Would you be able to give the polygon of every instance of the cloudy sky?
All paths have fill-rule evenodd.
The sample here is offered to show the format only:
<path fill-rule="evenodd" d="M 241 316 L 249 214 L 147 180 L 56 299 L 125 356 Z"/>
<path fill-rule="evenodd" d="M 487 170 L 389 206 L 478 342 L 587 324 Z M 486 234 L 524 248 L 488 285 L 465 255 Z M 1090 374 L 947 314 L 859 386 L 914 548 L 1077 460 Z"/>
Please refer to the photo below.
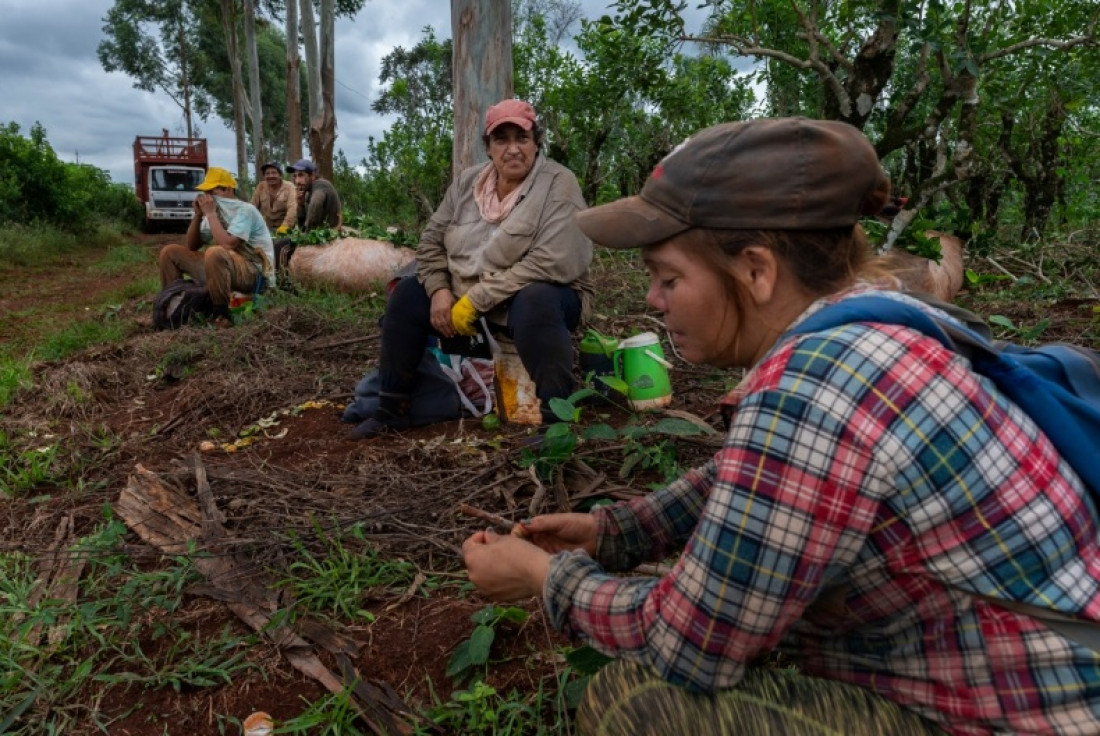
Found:
<path fill-rule="evenodd" d="M 158 135 L 164 127 L 176 135 L 185 134 L 180 109 L 162 93 L 149 93 L 134 89 L 130 78 L 121 73 L 105 73 L 96 55 L 105 16 L 113 0 L 0 0 L 0 123 L 17 122 L 25 135 L 37 120 L 45 127 L 49 142 L 62 160 L 89 163 L 109 172 L 115 181 L 132 182 L 132 143 L 135 135 Z M 431 25 L 439 38 L 450 38 L 450 6 L 448 0 L 369 0 L 356 20 L 336 20 L 336 69 L 337 145 L 353 163 L 365 156 L 368 136 L 381 136 L 388 122 L 370 111 L 370 103 L 378 94 L 378 75 L 382 57 L 399 45 L 409 49 L 421 39 L 423 27 Z M 212 117 L 202 125 L 202 134 L 209 140 L 211 161 L 232 168 L 235 160 L 233 136 L 221 121 Z M 583 0 L 582 7 L 589 18 L 606 14 L 610 0 Z"/>

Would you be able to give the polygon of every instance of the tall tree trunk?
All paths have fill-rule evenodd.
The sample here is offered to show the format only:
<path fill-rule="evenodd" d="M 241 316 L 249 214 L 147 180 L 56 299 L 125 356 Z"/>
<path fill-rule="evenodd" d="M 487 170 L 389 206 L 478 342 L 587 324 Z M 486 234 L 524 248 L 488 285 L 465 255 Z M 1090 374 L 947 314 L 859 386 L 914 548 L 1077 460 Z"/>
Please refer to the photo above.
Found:
<path fill-rule="evenodd" d="M 336 122 L 334 96 L 335 81 L 334 72 L 334 35 L 335 4 L 334 0 L 320 0 L 321 22 L 320 37 L 322 109 L 320 118 L 311 118 L 310 129 L 311 149 L 314 153 L 314 161 L 322 177 L 331 181 L 333 174 L 333 158 Z"/>
<path fill-rule="evenodd" d="M 186 128 L 186 134 L 189 139 L 193 137 L 193 117 L 191 97 L 191 85 L 184 25 L 182 17 L 177 17 L 178 25 L 178 40 L 180 51 L 181 86 L 184 100 L 183 110 Z"/>
<path fill-rule="evenodd" d="M 298 7 L 295 0 L 289 0 L 286 7 L 286 52 L 287 56 L 286 99 L 287 121 L 287 154 L 291 163 L 302 158 L 301 114 L 299 34 L 298 21 Z"/>
<path fill-rule="evenodd" d="M 232 0 L 221 0 L 222 20 L 226 38 L 227 54 L 230 65 L 232 78 L 234 118 L 234 127 L 236 140 L 237 166 L 236 173 L 238 178 L 247 174 L 247 145 L 245 128 L 246 124 L 245 119 L 247 103 L 242 77 L 238 46 L 234 7 Z"/>
<path fill-rule="evenodd" d="M 249 76 L 249 88 L 251 99 L 252 139 L 254 158 L 254 170 L 253 182 L 259 182 L 262 177 L 260 169 L 265 159 L 265 144 L 263 130 L 263 120 L 259 63 L 255 24 L 255 11 L 254 0 L 243 0 L 245 40 L 248 52 Z"/>
<path fill-rule="evenodd" d="M 453 46 L 453 78 L 454 126 L 452 175 L 456 176 L 465 168 L 486 159 L 482 138 L 485 112 L 490 105 L 514 95 L 511 6 L 510 0 L 451 0 L 451 11 Z"/>
<path fill-rule="evenodd" d="M 317 30 L 313 10 L 312 0 L 300 0 L 301 30 L 304 42 L 307 71 L 307 88 L 308 116 L 310 132 L 309 139 L 311 156 L 315 161 L 318 153 L 312 133 L 315 119 L 319 119 L 322 111 L 322 99 L 320 54 L 318 48 Z"/>

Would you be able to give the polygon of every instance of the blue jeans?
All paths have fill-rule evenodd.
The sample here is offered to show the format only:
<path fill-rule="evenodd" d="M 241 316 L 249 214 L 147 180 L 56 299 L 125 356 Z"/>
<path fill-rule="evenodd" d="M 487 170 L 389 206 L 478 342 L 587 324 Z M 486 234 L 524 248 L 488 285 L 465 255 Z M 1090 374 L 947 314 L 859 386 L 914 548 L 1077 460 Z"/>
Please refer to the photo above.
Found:
<path fill-rule="evenodd" d="M 508 303 L 508 323 L 502 330 L 514 342 L 521 360 L 535 384 L 536 394 L 542 403 L 544 418 L 550 419 L 549 399 L 568 397 L 574 389 L 572 332 L 579 324 L 581 308 L 579 296 L 571 287 L 543 282 L 535 282 L 521 289 Z M 383 394 L 404 395 L 411 394 L 415 386 L 416 368 L 431 336 L 441 337 L 430 323 L 430 299 L 417 278 L 404 278 L 399 281 L 389 299 L 382 324 L 381 353 L 379 371 L 380 389 Z"/>

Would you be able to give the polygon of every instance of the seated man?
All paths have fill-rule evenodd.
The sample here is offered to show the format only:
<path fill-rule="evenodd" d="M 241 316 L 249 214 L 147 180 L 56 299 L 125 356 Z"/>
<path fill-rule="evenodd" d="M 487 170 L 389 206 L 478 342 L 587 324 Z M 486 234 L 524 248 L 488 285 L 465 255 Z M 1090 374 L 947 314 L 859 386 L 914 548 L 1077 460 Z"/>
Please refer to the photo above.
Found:
<path fill-rule="evenodd" d="M 287 172 L 292 175 L 297 194 L 297 228 L 305 233 L 314 229 L 339 227 L 342 222 L 342 208 L 339 196 L 331 183 L 319 177 L 317 168 L 313 162 L 307 159 L 302 159 L 287 167 Z M 275 244 L 276 264 L 281 277 L 286 280 L 286 271 L 295 247 L 290 238 L 280 238 Z"/>
<path fill-rule="evenodd" d="M 297 224 L 298 210 L 298 200 L 296 188 L 293 183 L 282 178 L 282 171 L 279 165 L 272 161 L 264 164 L 261 168 L 263 180 L 255 189 L 251 202 L 261 213 L 271 233 L 280 236 L 284 235 Z"/>
<path fill-rule="evenodd" d="M 273 242 L 262 216 L 254 206 L 236 198 L 236 179 L 224 168 L 210 167 L 203 182 L 195 188 L 203 192 L 196 197 L 193 215 L 186 234 L 186 245 L 168 244 L 161 249 L 158 260 L 162 288 L 186 274 L 208 288 L 214 307 L 215 322 L 228 323 L 231 292 L 238 291 L 250 294 L 275 283 Z M 199 251 L 209 243 L 204 252 Z"/>

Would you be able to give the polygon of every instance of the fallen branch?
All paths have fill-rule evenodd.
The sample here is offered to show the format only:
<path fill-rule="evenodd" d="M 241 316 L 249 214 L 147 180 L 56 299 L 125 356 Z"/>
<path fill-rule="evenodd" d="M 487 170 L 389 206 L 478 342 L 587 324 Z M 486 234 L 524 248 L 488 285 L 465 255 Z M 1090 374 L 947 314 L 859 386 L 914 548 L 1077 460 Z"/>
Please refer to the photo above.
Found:
<path fill-rule="evenodd" d="M 463 514 L 478 519 L 498 528 L 501 533 L 508 534 L 512 533 L 515 523 L 499 515 L 476 508 L 465 503 L 460 503 L 457 507 L 458 511 Z"/>
<path fill-rule="evenodd" d="M 195 567 L 210 582 L 206 592 L 213 598 L 224 601 L 229 609 L 254 630 L 267 636 L 294 668 L 319 682 L 333 694 L 347 693 L 362 720 L 374 734 L 410 734 L 418 718 L 388 685 L 367 682 L 357 672 L 342 652 L 355 651 L 355 645 L 332 632 L 325 633 L 321 624 L 310 623 L 307 635 L 332 651 L 340 652 L 341 676 L 336 675 L 323 664 L 309 642 L 289 627 L 273 622 L 278 606 L 275 591 L 264 585 L 260 572 L 250 560 L 231 555 L 199 556 L 193 559 Z M 193 460 L 202 509 L 188 495 L 164 485 L 155 474 L 138 465 L 115 505 L 119 517 L 144 540 L 167 554 L 181 554 L 193 547 L 196 541 L 214 545 L 225 535 L 213 497 L 200 456 L 194 455 Z"/>

